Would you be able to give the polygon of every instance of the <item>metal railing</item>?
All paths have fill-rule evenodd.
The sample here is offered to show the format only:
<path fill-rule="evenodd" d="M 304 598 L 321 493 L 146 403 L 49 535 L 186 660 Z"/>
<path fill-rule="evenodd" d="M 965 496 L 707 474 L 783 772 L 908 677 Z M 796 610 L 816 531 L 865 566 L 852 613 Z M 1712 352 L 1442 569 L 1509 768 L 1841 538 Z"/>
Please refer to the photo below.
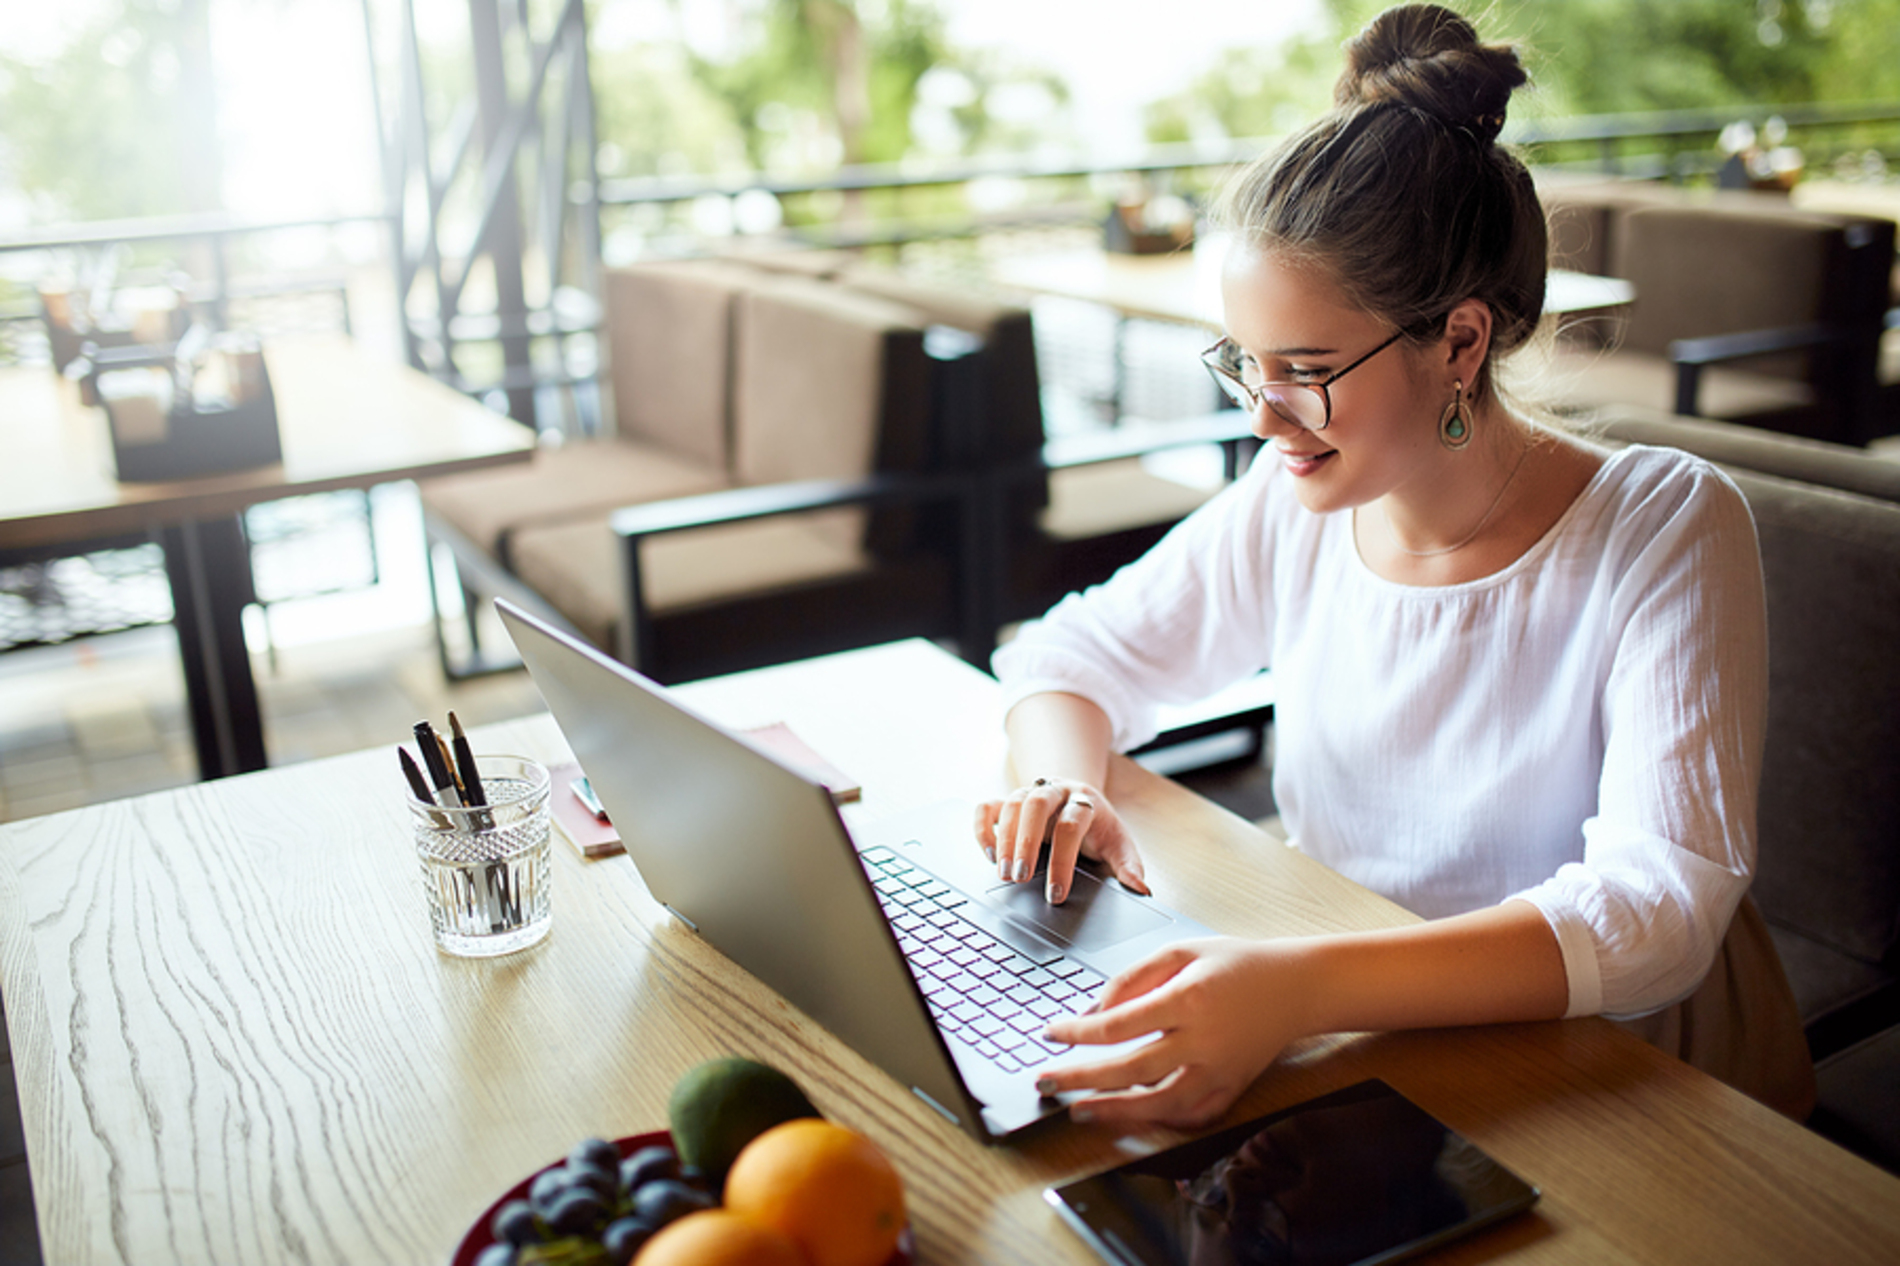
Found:
<path fill-rule="evenodd" d="M 821 176 L 792 178 L 755 173 L 728 176 L 603 179 L 596 194 L 607 244 L 631 229 L 646 254 L 691 254 L 717 248 L 727 233 L 707 234 L 693 219 L 708 202 L 770 199 L 780 207 L 782 224 L 770 234 L 810 247 L 857 249 L 1089 222 L 1105 212 L 1115 181 L 1140 180 L 1159 192 L 1211 192 L 1225 173 L 1270 148 L 1278 138 L 1251 138 L 1217 143 L 1156 146 L 1122 156 L 965 160 L 922 167 L 906 162 L 847 167 Z M 1809 171 L 1830 168 L 1842 154 L 1876 152 L 1900 171 L 1900 102 L 1858 105 L 1799 104 L 1602 115 L 1512 123 L 1502 139 L 1525 150 L 1532 166 L 1685 183 L 1710 177 L 1725 157 L 1716 144 L 1725 128 L 1740 121 L 1760 130 L 1778 118 L 1790 144 L 1806 153 Z"/>
<path fill-rule="evenodd" d="M 582 183 L 568 195 L 575 206 L 599 212 L 608 263 L 639 257 L 711 253 L 744 242 L 885 252 L 898 259 L 932 244 L 942 248 L 926 265 L 935 269 L 976 270 L 975 243 L 993 252 L 1043 247 L 1095 226 L 1124 184 L 1138 181 L 1151 191 L 1206 196 L 1233 167 L 1269 148 L 1272 138 L 1159 146 L 1119 156 L 993 158 L 919 166 L 901 163 L 849 167 L 809 178 L 764 174 L 600 180 L 592 189 Z M 1785 124 L 1788 143 L 1805 151 L 1810 171 L 1829 169 L 1842 155 L 1878 153 L 1900 170 L 1900 103 L 1743 107 L 1514 122 L 1504 139 L 1525 149 L 1534 166 L 1684 182 L 1706 179 L 1723 158 L 1715 141 L 1725 127 L 1740 120 L 1762 128 L 1772 116 Z M 67 253 L 164 246 L 195 250 L 200 293 L 215 312 L 258 282 L 234 277 L 231 259 L 236 244 L 268 233 L 374 224 L 387 234 L 397 221 L 392 213 L 377 213 L 244 223 L 219 214 L 71 224 L 0 240 L 0 253 Z M 458 344 L 561 338 L 592 323 L 587 313 L 569 317 L 552 309 L 513 321 L 458 311 L 445 335 Z M 491 382 L 449 373 L 453 385 L 478 396 L 573 378 L 545 364 L 513 365 Z M 737 203 L 775 207 L 766 231 L 749 234 L 733 228 Z M 707 231 L 703 212 L 722 203 L 728 223 Z M 0 313 L 0 320 L 22 320 L 38 314 L 16 303 Z M 414 281 L 413 260 L 393 273 L 399 285 Z M 395 314 L 396 325 L 413 339 L 417 323 Z"/>

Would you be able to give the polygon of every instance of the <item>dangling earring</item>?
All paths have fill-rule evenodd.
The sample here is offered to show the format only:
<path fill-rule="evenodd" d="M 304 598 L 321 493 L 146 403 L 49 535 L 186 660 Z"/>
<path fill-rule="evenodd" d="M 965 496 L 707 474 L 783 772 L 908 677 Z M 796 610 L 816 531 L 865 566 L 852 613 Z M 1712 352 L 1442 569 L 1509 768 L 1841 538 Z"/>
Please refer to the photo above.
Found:
<path fill-rule="evenodd" d="M 1453 451 L 1461 450 L 1469 444 L 1474 430 L 1471 408 L 1463 393 L 1463 383 L 1455 380 L 1453 395 L 1441 414 L 1438 431 L 1439 441 L 1444 448 Z"/>

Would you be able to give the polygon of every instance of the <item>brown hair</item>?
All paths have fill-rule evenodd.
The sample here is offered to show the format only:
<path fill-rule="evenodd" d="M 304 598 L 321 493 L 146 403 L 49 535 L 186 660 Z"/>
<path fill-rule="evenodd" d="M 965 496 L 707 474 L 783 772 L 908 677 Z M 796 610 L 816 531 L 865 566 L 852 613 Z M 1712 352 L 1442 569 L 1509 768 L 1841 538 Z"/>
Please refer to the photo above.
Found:
<path fill-rule="evenodd" d="M 1505 354 L 1529 340 L 1542 313 L 1547 264 L 1546 221 L 1526 166 L 1497 143 L 1511 92 L 1528 81 L 1513 45 L 1483 45 L 1469 21 L 1437 5 L 1411 4 L 1384 11 L 1346 46 L 1347 65 L 1335 88 L 1335 109 L 1241 172 L 1223 197 L 1219 218 L 1242 239 L 1324 269 L 1353 304 L 1388 321 L 1416 341 L 1435 338 L 1453 306 L 1471 297 L 1487 302 L 1493 313 L 1491 352 Z M 1476 390 L 1489 387 L 1489 361 Z"/>

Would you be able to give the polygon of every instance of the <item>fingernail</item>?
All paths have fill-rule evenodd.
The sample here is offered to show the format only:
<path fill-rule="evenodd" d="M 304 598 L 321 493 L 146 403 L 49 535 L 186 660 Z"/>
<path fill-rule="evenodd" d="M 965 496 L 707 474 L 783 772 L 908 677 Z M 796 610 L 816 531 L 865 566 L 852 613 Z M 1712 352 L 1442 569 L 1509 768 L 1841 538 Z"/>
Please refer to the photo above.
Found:
<path fill-rule="evenodd" d="M 982 849 L 987 860 L 993 863 L 995 860 L 995 854 L 994 849 L 986 846 Z"/>
<path fill-rule="evenodd" d="M 1047 901 L 1052 904 L 1060 904 L 1065 896 L 1065 889 L 1061 884 L 1051 881 L 1047 887 Z"/>
<path fill-rule="evenodd" d="M 1027 880 L 1033 872 L 1030 862 L 1026 859 L 1019 859 L 1015 864 L 1013 879 L 1019 882 Z"/>
<path fill-rule="evenodd" d="M 1095 1119 L 1094 1111 L 1086 1106 L 1078 1105 L 1070 1105 L 1070 1115 L 1072 1120 L 1081 1123 L 1089 1123 Z"/>
<path fill-rule="evenodd" d="M 1057 1084 L 1053 1078 L 1045 1076 L 1036 1080 L 1035 1087 L 1038 1094 L 1044 1096 L 1052 1096 L 1057 1093 Z"/>

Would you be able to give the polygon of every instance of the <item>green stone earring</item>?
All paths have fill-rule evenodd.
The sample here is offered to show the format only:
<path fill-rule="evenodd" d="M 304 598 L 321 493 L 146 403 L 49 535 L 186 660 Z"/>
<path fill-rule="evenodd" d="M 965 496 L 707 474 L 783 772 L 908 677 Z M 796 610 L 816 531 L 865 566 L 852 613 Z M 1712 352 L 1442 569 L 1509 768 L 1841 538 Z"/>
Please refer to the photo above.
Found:
<path fill-rule="evenodd" d="M 1464 398 L 1462 381 L 1455 381 L 1452 397 L 1441 414 L 1438 433 L 1441 446 L 1452 451 L 1461 450 L 1469 444 L 1473 434 L 1473 420 L 1469 402 Z"/>

